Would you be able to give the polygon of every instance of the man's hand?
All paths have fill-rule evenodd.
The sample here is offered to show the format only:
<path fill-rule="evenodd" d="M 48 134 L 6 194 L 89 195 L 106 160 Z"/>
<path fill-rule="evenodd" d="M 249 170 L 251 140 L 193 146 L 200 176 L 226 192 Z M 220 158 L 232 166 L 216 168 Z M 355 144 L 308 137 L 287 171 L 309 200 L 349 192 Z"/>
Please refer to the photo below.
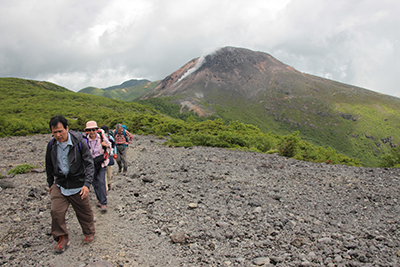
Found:
<path fill-rule="evenodd" d="M 81 199 L 83 199 L 87 197 L 89 193 L 89 188 L 85 186 L 83 186 L 79 194 L 81 195 Z"/>

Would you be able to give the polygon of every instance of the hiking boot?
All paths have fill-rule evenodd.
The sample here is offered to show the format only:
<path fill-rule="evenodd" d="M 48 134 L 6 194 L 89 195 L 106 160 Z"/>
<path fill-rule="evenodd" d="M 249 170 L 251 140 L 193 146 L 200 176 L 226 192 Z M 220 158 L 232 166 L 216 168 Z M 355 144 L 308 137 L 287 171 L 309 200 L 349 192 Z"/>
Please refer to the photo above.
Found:
<path fill-rule="evenodd" d="M 101 203 L 99 202 L 97 202 L 96 207 L 100 207 L 99 208 L 101 207 Z"/>
<path fill-rule="evenodd" d="M 107 211 L 107 205 L 101 205 L 100 210 L 102 213 L 106 213 Z"/>
<path fill-rule="evenodd" d="M 119 168 L 118 171 L 118 173 L 121 173 L 122 172 L 122 168 Z"/>
<path fill-rule="evenodd" d="M 83 241 L 84 244 L 89 244 L 93 242 L 94 238 L 94 236 L 86 236 L 84 240 Z"/>
<path fill-rule="evenodd" d="M 112 190 L 111 189 L 111 184 L 108 184 L 108 191 Z"/>
<path fill-rule="evenodd" d="M 58 244 L 54 247 L 54 251 L 57 253 L 63 253 L 67 247 L 68 247 L 70 243 L 68 235 L 63 235 L 65 236 L 60 236 L 58 239 Z"/>

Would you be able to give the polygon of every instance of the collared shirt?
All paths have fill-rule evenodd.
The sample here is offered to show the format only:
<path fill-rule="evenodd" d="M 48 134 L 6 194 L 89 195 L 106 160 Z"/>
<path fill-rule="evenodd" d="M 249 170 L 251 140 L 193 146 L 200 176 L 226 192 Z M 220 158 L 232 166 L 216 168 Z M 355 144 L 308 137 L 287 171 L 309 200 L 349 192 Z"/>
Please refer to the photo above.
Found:
<path fill-rule="evenodd" d="M 72 145 L 72 143 L 70 133 L 68 133 L 68 137 L 67 141 L 63 142 L 61 142 L 57 141 L 57 158 L 58 166 L 60 169 L 62 174 L 67 175 L 68 175 L 69 171 L 68 156 L 68 154 Z"/>
<path fill-rule="evenodd" d="M 97 156 L 104 155 L 104 150 L 101 144 L 101 138 L 98 133 L 96 136 L 94 140 L 92 140 L 88 135 L 88 139 L 90 151 L 93 158 L 96 158 Z M 106 138 L 105 137 L 103 141 L 107 143 L 108 148 L 107 149 L 109 154 L 111 146 L 111 145 L 110 141 Z M 104 160 L 104 161 L 101 165 L 101 167 L 105 167 L 107 166 L 109 162 L 109 158 L 108 158 Z"/>
<path fill-rule="evenodd" d="M 99 141 L 100 137 L 97 133 L 96 136 L 94 140 L 92 140 L 89 136 L 88 138 L 90 151 L 93 158 L 94 158 L 102 154 L 103 154 L 100 150 Z"/>
<path fill-rule="evenodd" d="M 72 143 L 70 133 L 68 133 L 68 140 L 65 142 L 61 142 L 57 141 L 57 159 L 58 165 L 61 171 L 61 173 L 67 176 L 69 172 L 68 154 L 73 144 Z M 57 185 L 60 189 L 62 194 L 65 196 L 70 196 L 78 193 L 81 191 L 82 187 L 78 188 L 68 189 L 66 189 L 61 186 Z"/>

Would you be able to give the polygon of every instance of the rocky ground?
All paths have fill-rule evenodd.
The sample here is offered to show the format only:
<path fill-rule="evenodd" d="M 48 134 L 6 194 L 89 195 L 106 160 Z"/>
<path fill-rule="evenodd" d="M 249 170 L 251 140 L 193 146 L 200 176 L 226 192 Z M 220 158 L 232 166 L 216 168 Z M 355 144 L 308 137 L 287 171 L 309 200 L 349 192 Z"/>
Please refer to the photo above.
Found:
<path fill-rule="evenodd" d="M 109 194 L 108 212 L 102 215 L 95 205 L 96 201 L 92 188 L 90 195 L 95 214 L 96 236 L 94 243 L 87 245 L 82 244 L 83 235 L 71 207 L 66 215 L 71 242 L 70 247 L 61 255 L 54 254 L 53 249 L 56 243 L 51 237 L 50 220 L 50 199 L 47 190 L 44 168 L 45 147 L 51 135 L 38 135 L 29 137 L 12 137 L 0 139 L 0 171 L 4 177 L 0 181 L 0 266 L 7 266 L 360 266 L 400 266 L 400 244 L 399 169 L 363 168 L 302 162 L 278 156 L 205 147 L 173 148 L 160 145 L 164 140 L 149 136 L 137 136 L 128 153 L 130 166 L 127 177 L 119 174 L 113 176 L 113 187 Z M 39 166 L 30 173 L 10 177 L 5 175 L 10 168 L 25 163 Z"/>

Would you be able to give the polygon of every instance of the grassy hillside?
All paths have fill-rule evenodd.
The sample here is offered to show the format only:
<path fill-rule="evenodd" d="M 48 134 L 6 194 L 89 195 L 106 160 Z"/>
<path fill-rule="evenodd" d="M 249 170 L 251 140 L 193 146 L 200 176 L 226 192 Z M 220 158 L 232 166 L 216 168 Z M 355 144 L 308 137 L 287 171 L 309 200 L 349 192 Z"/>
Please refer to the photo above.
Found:
<path fill-rule="evenodd" d="M 83 131 L 86 121 L 91 120 L 97 121 L 99 125 L 107 124 L 113 127 L 118 123 L 130 124 L 131 128 L 135 124 L 138 117 L 154 116 L 163 117 L 160 113 L 149 107 L 132 102 L 128 103 L 123 101 L 109 99 L 86 94 L 78 94 L 67 89 L 48 82 L 35 81 L 13 78 L 0 78 L 0 137 L 19 135 L 25 135 L 41 133 L 49 133 L 49 129 L 48 122 L 51 117 L 57 115 L 62 115 L 68 118 L 70 122 L 70 128 Z"/>
<path fill-rule="evenodd" d="M 125 101 L 131 101 L 145 94 L 156 87 L 159 82 L 160 81 L 152 82 L 146 80 L 146 82 L 141 83 L 141 84 L 129 87 L 123 87 L 124 83 L 120 86 L 113 86 L 108 88 L 102 89 L 94 87 L 87 87 L 79 91 L 79 93 L 82 93 L 114 99 Z M 131 83 L 126 83 L 126 85 L 133 84 Z"/>
<path fill-rule="evenodd" d="M 285 135 L 298 130 L 302 139 L 309 141 L 316 145 L 325 146 L 329 146 L 342 153 L 361 160 L 365 166 L 376 166 L 382 156 L 389 151 L 391 147 L 399 145 L 400 141 L 400 131 L 399 114 L 399 110 L 390 105 L 379 105 L 372 103 L 356 104 L 358 103 L 337 103 L 335 108 L 325 113 L 321 112 L 322 108 L 313 114 L 306 114 L 306 112 L 299 109 L 290 108 L 279 111 L 275 110 L 276 114 L 269 114 L 272 112 L 266 112 L 264 104 L 250 104 L 246 106 L 229 107 L 217 105 L 213 106 L 219 116 L 227 121 L 232 121 L 237 120 L 255 125 L 263 131 L 281 135 Z M 382 112 L 377 112 L 378 108 Z M 332 114 L 332 110 L 337 111 Z"/>
<path fill-rule="evenodd" d="M 106 91 L 102 89 L 94 87 L 87 87 L 80 90 L 79 93 L 91 94 L 92 95 L 113 99 L 114 97 L 111 95 Z"/>
<path fill-rule="evenodd" d="M 289 95 L 284 92 L 271 95 L 263 99 L 272 99 L 276 101 L 252 101 L 237 97 L 228 97 L 224 95 L 212 95 L 213 102 L 199 102 L 199 106 L 208 107 L 216 112 L 210 118 L 219 117 L 228 123 L 232 121 L 237 121 L 256 126 L 265 133 L 269 132 L 279 135 L 287 135 L 299 130 L 301 138 L 319 146 L 328 146 L 343 154 L 359 159 L 366 166 L 377 166 L 382 156 L 389 152 L 392 147 L 400 144 L 400 101 L 396 98 L 371 92 L 361 91 L 350 91 L 346 89 L 335 93 L 335 97 L 331 99 L 327 96 L 325 100 L 316 100 L 314 95 Z M 188 114 L 193 114 L 193 111 L 181 113 L 182 109 L 181 105 L 175 104 L 180 102 L 183 97 L 163 97 L 156 100 L 149 99 L 137 102 L 149 105 L 172 117 L 184 119 Z"/>

